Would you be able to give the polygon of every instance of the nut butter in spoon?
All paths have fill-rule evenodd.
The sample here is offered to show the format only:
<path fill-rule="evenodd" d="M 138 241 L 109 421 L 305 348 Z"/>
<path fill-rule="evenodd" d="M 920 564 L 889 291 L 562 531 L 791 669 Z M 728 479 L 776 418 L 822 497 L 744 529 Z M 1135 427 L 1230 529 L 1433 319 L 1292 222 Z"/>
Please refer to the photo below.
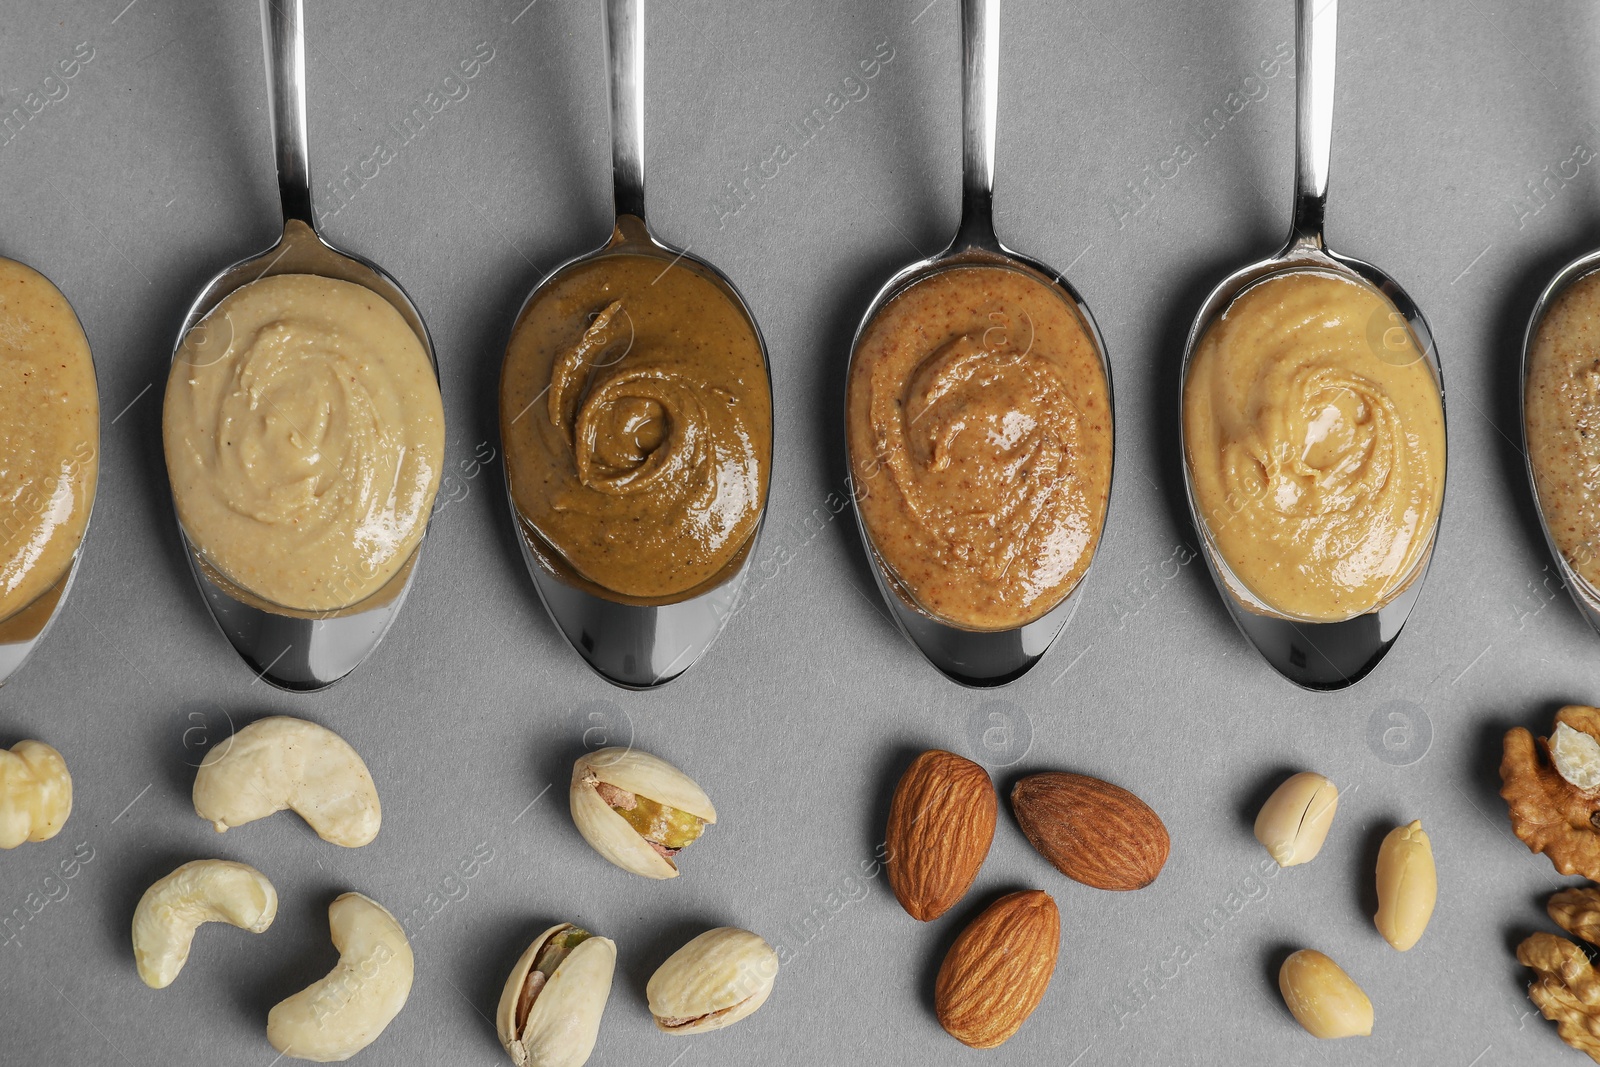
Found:
<path fill-rule="evenodd" d="M 336 611 L 357 604 L 383 588 L 407 562 L 423 535 L 440 476 L 444 446 L 443 410 L 432 365 L 419 339 L 393 305 L 361 284 L 308 274 L 280 274 L 260 279 L 235 290 L 185 335 L 172 365 L 166 390 L 163 421 L 167 467 L 180 523 L 198 552 L 230 581 L 277 607 L 306 612 Z"/>
<path fill-rule="evenodd" d="M 1009 629 L 1032 622 L 1058 605 L 1083 577 L 1098 542 L 1107 506 L 1112 458 L 1108 389 L 1095 344 L 1073 306 L 1052 286 L 1006 265 L 960 265 L 930 274 L 893 297 L 868 323 L 857 346 L 849 386 L 848 433 L 857 506 L 879 557 L 922 608 L 956 625 L 983 630 Z"/>
<path fill-rule="evenodd" d="M 903 268 L 878 292 L 856 335 L 847 376 L 845 434 L 858 526 L 881 593 L 900 629 L 933 666 L 958 683 L 980 688 L 1008 684 L 1033 668 L 1066 624 L 1101 537 L 1107 512 L 1113 460 L 1113 415 L 1109 364 L 1089 309 L 1059 273 L 1004 246 L 994 231 L 992 207 L 998 91 L 1000 0 L 962 0 L 960 13 L 963 54 L 963 205 L 959 230 L 944 252 Z"/>
<path fill-rule="evenodd" d="M 1387 323 L 1393 307 L 1374 287 L 1348 275 L 1299 270 L 1269 276 L 1242 291 L 1205 333 L 1187 371 L 1183 405 L 1184 437 L 1194 497 L 1213 542 L 1237 578 L 1267 606 L 1288 616 L 1322 622 L 1343 621 L 1377 609 L 1402 592 L 1427 554 L 1442 501 L 1446 436 L 1435 378 L 1410 332 L 1396 327 L 1376 345 L 1370 337 L 1372 323 Z"/>
<path fill-rule="evenodd" d="M 89 520 L 97 482 L 99 442 L 97 383 L 87 338 L 67 300 L 49 280 L 24 264 L 0 257 L 0 684 L 21 665 L 65 600 Z"/>
<path fill-rule="evenodd" d="M 194 578 L 216 623 L 247 665 L 269 683 L 295 692 L 323 689 L 349 674 L 377 647 L 405 601 L 439 481 L 444 451 L 443 411 L 430 337 L 420 315 L 401 287 L 375 263 L 333 247 L 316 232 L 308 160 L 303 0 L 261 0 L 264 52 L 284 230 L 277 244 L 222 271 L 198 294 L 179 331 L 162 409 L 164 450 L 180 528 Z"/>
<path fill-rule="evenodd" d="M 668 270 L 658 258 L 622 253 L 579 264 L 545 285 L 523 314 L 508 349 L 502 380 L 503 406 L 512 415 L 503 428 L 510 489 L 517 510 L 577 573 L 601 588 L 626 597 L 655 598 L 684 594 L 717 575 L 748 541 L 760 518 L 770 460 L 771 417 L 762 349 L 748 317 L 711 281 L 681 264 Z"/>
<path fill-rule="evenodd" d="M 1565 584 L 1584 617 L 1596 630 L 1600 630 L 1600 252 L 1593 252 L 1568 265 L 1549 285 L 1531 317 L 1524 346 L 1523 389 L 1524 431 L 1528 469 L 1546 537 L 1562 569 Z"/>
<path fill-rule="evenodd" d="M 1332 137 L 1338 0 L 1298 0 L 1296 193 L 1290 235 L 1282 251 L 1231 273 L 1205 299 L 1190 331 L 1183 360 L 1181 439 L 1186 490 L 1206 561 L 1225 606 L 1246 638 L 1279 673 L 1308 690 L 1332 690 L 1351 685 L 1372 670 L 1392 646 L 1419 595 L 1438 529 L 1446 476 L 1446 434 L 1442 377 L 1427 321 L 1399 284 L 1375 266 L 1332 251 L 1323 236 Z"/>
<path fill-rule="evenodd" d="M 518 315 L 502 366 L 500 420 L 508 493 L 525 564 L 551 617 L 592 669 L 619 687 L 644 689 L 669 682 L 701 658 L 736 612 L 764 509 L 771 466 L 771 388 L 764 343 L 753 318 L 734 286 L 711 265 L 655 240 L 645 222 L 643 139 L 643 0 L 606 0 L 604 9 L 610 96 L 616 224 L 608 243 L 557 268 L 536 286 Z"/>

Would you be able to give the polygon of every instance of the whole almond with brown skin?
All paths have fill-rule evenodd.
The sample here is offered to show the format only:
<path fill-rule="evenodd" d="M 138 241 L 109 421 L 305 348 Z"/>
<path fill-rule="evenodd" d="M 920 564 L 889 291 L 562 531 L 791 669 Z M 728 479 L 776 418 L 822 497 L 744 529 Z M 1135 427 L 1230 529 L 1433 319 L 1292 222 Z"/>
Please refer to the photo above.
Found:
<path fill-rule="evenodd" d="M 998 800 L 987 771 L 972 761 L 943 750 L 930 750 L 917 757 L 899 780 L 891 805 L 886 835 L 888 881 L 897 899 L 910 916 L 924 922 L 934 920 L 956 904 L 970 887 L 989 851 L 996 825 Z"/>
<path fill-rule="evenodd" d="M 1038 851 L 1066 876 L 1092 887 L 1122 891 L 1142 888 L 1156 879 L 1168 857 L 1171 841 L 1159 816 L 1133 793 L 1113 784 L 1088 776 L 1061 772 L 1047 772 L 1023 777 L 1012 790 L 1012 807 L 1022 831 Z"/>
<path fill-rule="evenodd" d="M 1059 950 L 1060 916 L 1054 900 L 1041 890 L 1011 893 L 994 902 L 963 930 L 945 957 L 936 980 L 935 1003 L 939 1023 L 955 1038 L 973 1048 L 994 1048 L 1009 1039 L 1038 1006 L 1053 974 Z"/>

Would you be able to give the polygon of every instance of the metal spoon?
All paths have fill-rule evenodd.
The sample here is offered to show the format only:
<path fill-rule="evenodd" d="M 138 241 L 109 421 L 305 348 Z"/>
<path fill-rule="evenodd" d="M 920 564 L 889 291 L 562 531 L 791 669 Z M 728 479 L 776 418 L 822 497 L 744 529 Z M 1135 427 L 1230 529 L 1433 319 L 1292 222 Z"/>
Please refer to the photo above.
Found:
<path fill-rule="evenodd" d="M 1186 382 L 1193 355 L 1209 327 L 1244 289 L 1271 275 L 1307 269 L 1352 279 L 1378 290 L 1405 320 L 1439 389 L 1441 409 L 1444 401 L 1442 379 L 1431 332 L 1421 312 L 1397 283 L 1372 265 L 1334 253 L 1324 245 L 1323 232 L 1332 130 L 1338 0 L 1297 0 L 1297 169 L 1294 213 L 1288 242 L 1278 254 L 1237 271 L 1220 283 L 1205 300 L 1189 334 L 1180 379 Z M 1224 602 L 1243 634 L 1273 667 L 1294 683 L 1311 690 L 1337 690 L 1360 680 L 1382 659 L 1399 633 L 1420 593 L 1437 533 L 1437 517 L 1424 552 L 1400 593 L 1378 608 L 1340 622 L 1310 622 L 1276 611 L 1251 593 L 1217 550 L 1196 501 L 1179 421 L 1186 493 L 1195 524 L 1201 533 L 1207 565 Z"/>
<path fill-rule="evenodd" d="M 712 645 L 735 612 L 761 526 L 759 521 L 742 547 L 719 572 L 686 594 L 651 600 L 621 596 L 581 577 L 518 508 L 507 480 L 507 496 L 525 563 L 542 602 L 569 643 L 601 677 L 624 689 L 647 689 L 673 680 L 695 663 Z M 519 326 L 543 291 L 572 269 L 613 255 L 644 256 L 660 259 L 666 268 L 690 270 L 716 286 L 747 320 L 759 345 L 769 393 L 771 388 L 766 344 L 752 315 L 733 283 L 707 262 L 657 241 L 650 233 L 645 219 L 643 89 L 644 0 L 606 0 L 604 12 L 608 62 L 616 223 L 611 238 L 599 248 L 565 262 L 539 280 L 515 320 Z"/>
<path fill-rule="evenodd" d="M 992 213 L 998 93 L 1000 0 L 962 0 L 963 84 L 963 205 L 958 231 L 948 247 L 931 258 L 912 263 L 893 276 L 876 294 L 852 341 L 852 366 L 867 326 L 885 305 L 912 285 L 940 271 L 962 266 L 997 266 L 1012 269 L 1054 289 L 1077 311 L 1097 351 L 1106 382 L 1108 414 L 1111 410 L 1111 375 L 1104 341 L 1085 302 L 1060 273 L 1003 245 L 995 233 Z M 998 687 L 1021 677 L 1044 655 L 1076 610 L 1087 572 L 1064 600 L 1038 619 L 1008 630 L 974 630 L 949 622 L 920 607 L 880 555 L 857 507 L 857 528 L 872 564 L 876 583 L 900 630 L 934 667 L 959 684 L 974 687 Z"/>
<path fill-rule="evenodd" d="M 19 670 L 25 660 L 41 642 L 63 608 L 77 572 L 84 544 L 87 540 L 89 523 L 87 524 L 65 572 L 49 587 L 22 608 L 0 621 L 0 686 Z M 93 451 L 99 452 L 98 428 L 96 438 L 92 443 Z M 92 496 L 88 504 L 92 523 L 93 501 Z M 93 357 L 91 352 L 91 371 L 93 375 Z"/>
<path fill-rule="evenodd" d="M 1526 471 L 1545 539 L 1567 590 L 1586 622 L 1600 633 L 1600 592 L 1571 565 L 1552 535 L 1534 472 L 1526 415 L 1526 394 L 1532 354 L 1544 316 L 1566 289 L 1600 268 L 1600 249 L 1580 257 L 1561 269 L 1538 298 L 1528 323 L 1521 358 L 1519 409 L 1522 413 L 1522 445 Z"/>
<path fill-rule="evenodd" d="M 417 336 L 438 374 L 433 346 L 420 315 L 398 283 L 369 260 L 335 249 L 316 233 L 308 161 L 303 0 L 262 0 L 263 34 L 271 120 L 285 228 L 281 240 L 262 254 L 242 260 L 220 273 L 200 292 L 180 327 L 174 350 L 175 361 L 187 333 L 230 293 L 261 278 L 281 274 L 312 274 L 362 285 L 393 305 Z M 302 612 L 269 603 L 231 582 L 206 560 L 178 522 L 194 576 L 217 624 L 249 667 L 270 684 L 290 691 L 315 691 L 329 686 L 354 670 L 380 642 L 404 602 L 421 545 L 383 587 L 355 605 L 329 612 Z"/>

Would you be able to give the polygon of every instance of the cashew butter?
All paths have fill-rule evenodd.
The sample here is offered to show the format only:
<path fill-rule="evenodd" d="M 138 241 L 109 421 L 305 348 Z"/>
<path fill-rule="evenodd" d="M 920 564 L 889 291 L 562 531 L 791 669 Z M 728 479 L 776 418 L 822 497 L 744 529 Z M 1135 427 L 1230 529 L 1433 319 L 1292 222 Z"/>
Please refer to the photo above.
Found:
<path fill-rule="evenodd" d="M 1107 507 L 1112 461 L 1110 394 L 1097 349 L 1076 309 L 1052 287 L 1009 266 L 955 266 L 920 279 L 882 306 L 865 328 L 856 347 L 848 384 L 847 433 L 853 490 L 859 514 L 881 559 L 920 606 L 937 617 L 974 629 L 1006 629 L 1039 618 L 1066 597 L 1084 575 L 1098 543 Z"/>
<path fill-rule="evenodd" d="M 232 582 L 267 601 L 293 610 L 326 611 L 353 605 L 382 588 L 406 562 L 422 537 L 440 478 L 444 441 L 443 410 L 435 374 L 421 342 L 392 304 L 360 285 L 317 276 L 288 274 L 264 278 L 232 292 L 188 333 L 173 363 L 166 390 L 163 424 L 166 461 L 179 519 L 198 552 Z"/>
<path fill-rule="evenodd" d="M 66 299 L 44 276 L 20 263 L 0 258 L 0 619 L 9 618 L 39 597 L 67 573 L 85 532 L 95 491 L 98 466 L 98 402 L 94 370 L 86 336 Z"/>
<path fill-rule="evenodd" d="M 1189 366 L 1182 399 L 1185 451 L 1195 505 L 1218 551 L 1241 582 L 1264 604 L 1286 615 L 1316 621 L 1346 620 L 1379 607 L 1409 585 L 1428 551 L 1441 504 L 1445 469 L 1445 432 L 1442 405 L 1434 376 L 1404 319 L 1378 290 L 1345 277 L 1303 269 L 1273 276 L 1247 287 L 1205 333 Z"/>

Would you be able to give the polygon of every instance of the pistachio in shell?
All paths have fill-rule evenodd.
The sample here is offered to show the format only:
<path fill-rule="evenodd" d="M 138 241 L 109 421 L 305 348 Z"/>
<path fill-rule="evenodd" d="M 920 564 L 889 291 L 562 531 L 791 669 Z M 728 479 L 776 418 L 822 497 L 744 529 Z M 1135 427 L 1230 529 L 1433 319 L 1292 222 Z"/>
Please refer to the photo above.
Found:
<path fill-rule="evenodd" d="M 674 860 L 679 851 L 699 838 L 705 826 L 716 822 L 716 810 L 702 789 L 680 770 L 660 758 L 633 749 L 613 747 L 586 754 L 576 761 L 569 793 L 570 809 L 577 829 L 589 844 L 614 865 L 645 877 L 660 879 L 676 877 L 679 872 Z"/>
<path fill-rule="evenodd" d="M 497 1012 L 496 1027 L 502 1044 L 518 1067 L 582 1067 L 592 1052 L 610 990 L 616 959 L 616 945 L 606 937 L 595 936 L 567 922 L 545 930 L 520 957 L 506 982 Z"/>
<path fill-rule="evenodd" d="M 647 1003 L 659 1029 L 670 1034 L 696 1034 L 724 1028 L 754 1013 L 769 998 L 779 966 L 777 953 L 759 935 L 738 928 L 724 927 L 705 931 L 680 948 L 661 965 L 647 983 Z"/>

